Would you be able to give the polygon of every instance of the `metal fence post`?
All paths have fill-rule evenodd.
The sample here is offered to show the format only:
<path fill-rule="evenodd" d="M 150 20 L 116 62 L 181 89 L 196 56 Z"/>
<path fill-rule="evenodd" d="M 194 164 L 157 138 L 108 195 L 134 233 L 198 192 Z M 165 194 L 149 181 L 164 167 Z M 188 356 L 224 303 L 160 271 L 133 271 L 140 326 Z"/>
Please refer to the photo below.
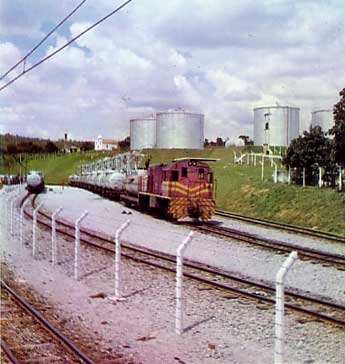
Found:
<path fill-rule="evenodd" d="M 22 205 L 22 206 L 20 210 L 20 224 L 19 222 L 20 226 L 20 243 L 23 244 L 23 215 L 24 209 L 26 205 L 29 201 L 29 198 L 27 198 Z"/>
<path fill-rule="evenodd" d="M 127 220 L 116 232 L 115 237 L 115 263 L 114 267 L 115 275 L 115 296 L 109 298 L 114 301 L 125 300 L 121 297 L 120 288 L 120 282 L 121 284 L 120 277 L 121 279 L 120 274 L 121 252 L 121 246 L 120 237 L 124 230 L 129 226 L 131 220 Z"/>
<path fill-rule="evenodd" d="M 13 210 L 15 201 L 17 196 L 13 195 L 15 196 L 11 196 L 10 201 L 11 201 L 10 204 L 10 233 L 12 237 L 14 235 L 13 230 L 13 226 L 14 212 Z"/>
<path fill-rule="evenodd" d="M 84 211 L 82 215 L 76 220 L 75 225 L 75 248 L 74 267 L 74 279 L 77 280 L 79 279 L 79 260 L 80 240 L 80 233 L 79 226 L 83 219 L 88 215 L 88 211 Z"/>
<path fill-rule="evenodd" d="M 297 251 L 292 251 L 279 270 L 276 276 L 276 298 L 275 321 L 275 339 L 274 362 L 276 364 L 283 364 L 283 358 L 284 350 L 283 346 L 284 334 L 284 282 L 287 274 L 292 265 L 298 257 Z"/>
<path fill-rule="evenodd" d="M 56 218 L 59 213 L 63 210 L 63 207 L 59 207 L 52 215 L 51 220 L 52 220 L 51 224 L 52 228 L 51 236 L 52 246 L 52 265 L 55 266 L 56 264 L 57 251 L 56 236 Z"/>
<path fill-rule="evenodd" d="M 33 220 L 32 237 L 33 240 L 32 245 L 32 253 L 33 257 L 35 257 L 36 247 L 36 235 L 37 217 L 37 213 L 39 209 L 40 209 L 43 204 L 44 203 L 40 203 L 33 211 Z"/>
<path fill-rule="evenodd" d="M 183 280 L 183 255 L 185 250 L 190 243 L 192 239 L 194 233 L 190 232 L 183 242 L 179 246 L 177 250 L 176 259 L 176 302 L 175 325 L 175 332 L 180 336 L 183 332 L 183 301 L 182 292 L 183 286 L 182 288 Z"/>

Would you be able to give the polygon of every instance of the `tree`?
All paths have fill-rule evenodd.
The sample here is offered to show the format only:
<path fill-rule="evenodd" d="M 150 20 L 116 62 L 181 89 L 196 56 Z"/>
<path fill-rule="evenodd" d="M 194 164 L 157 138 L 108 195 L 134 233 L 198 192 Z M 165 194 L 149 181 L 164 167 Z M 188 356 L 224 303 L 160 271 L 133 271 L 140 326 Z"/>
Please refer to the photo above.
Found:
<path fill-rule="evenodd" d="M 253 145 L 254 143 L 250 138 L 249 136 L 245 135 L 240 135 L 238 138 L 243 140 L 245 145 Z"/>
<path fill-rule="evenodd" d="M 48 153 L 56 153 L 58 151 L 58 147 L 53 142 L 49 140 L 46 144 L 44 148 L 44 150 Z"/>
<path fill-rule="evenodd" d="M 334 127 L 330 130 L 330 134 L 334 136 L 333 141 L 333 151 L 332 155 L 334 159 L 334 161 L 343 167 L 345 167 L 345 87 L 339 94 L 341 98 L 338 103 L 334 105 L 333 114 L 335 123 Z"/>
<path fill-rule="evenodd" d="M 89 141 L 85 141 L 81 143 L 80 148 L 83 151 L 93 150 L 94 148 L 94 143 Z"/>
<path fill-rule="evenodd" d="M 130 145 L 130 137 L 128 136 L 123 140 L 118 142 L 118 144 L 120 148 L 121 149 L 125 149 L 129 147 Z"/>
<path fill-rule="evenodd" d="M 16 145 L 14 144 L 8 144 L 7 149 L 7 153 L 10 154 L 17 154 L 19 151 Z"/>
<path fill-rule="evenodd" d="M 206 138 L 205 137 L 204 143 L 204 147 L 210 146 L 208 145 L 210 144 L 208 139 Z"/>
<path fill-rule="evenodd" d="M 216 145 L 219 146 L 224 146 L 225 144 L 222 138 L 221 137 L 217 137 L 216 141 Z"/>
<path fill-rule="evenodd" d="M 327 171 L 331 172 L 334 168 L 331 158 L 332 145 L 330 140 L 325 137 L 324 133 L 320 127 L 316 126 L 315 128 L 310 128 L 309 132 L 305 131 L 301 137 L 300 135 L 297 139 L 293 139 L 287 150 L 286 155 L 282 163 L 293 168 L 297 168 L 297 174 L 299 177 L 304 167 L 306 172 L 306 183 L 310 184 L 313 178 L 316 174 L 319 167 L 323 167 Z"/>

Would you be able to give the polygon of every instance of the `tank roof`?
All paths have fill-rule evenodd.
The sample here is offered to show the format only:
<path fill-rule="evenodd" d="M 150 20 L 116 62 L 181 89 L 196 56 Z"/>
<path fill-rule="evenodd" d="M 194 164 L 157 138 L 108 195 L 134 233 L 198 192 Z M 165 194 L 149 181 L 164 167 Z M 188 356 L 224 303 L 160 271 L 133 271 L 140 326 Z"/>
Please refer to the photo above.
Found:
<path fill-rule="evenodd" d="M 300 110 L 300 108 L 299 107 L 289 106 L 285 105 L 287 106 L 279 106 L 276 105 L 272 106 L 265 106 L 257 107 L 252 110 L 256 111 L 254 110 L 265 109 L 274 109 L 272 108 L 280 109 L 284 108 L 285 109 L 296 109 Z"/>
<path fill-rule="evenodd" d="M 163 114 L 187 114 L 196 115 L 200 115 L 204 116 L 204 114 L 200 112 L 187 111 L 183 110 L 164 110 L 156 113 L 156 115 Z"/>

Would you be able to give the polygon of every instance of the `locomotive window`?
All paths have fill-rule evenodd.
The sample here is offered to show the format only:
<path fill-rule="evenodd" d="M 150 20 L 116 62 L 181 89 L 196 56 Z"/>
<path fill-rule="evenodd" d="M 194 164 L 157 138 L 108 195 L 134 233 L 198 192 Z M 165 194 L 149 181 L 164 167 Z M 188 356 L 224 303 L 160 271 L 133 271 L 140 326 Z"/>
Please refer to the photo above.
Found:
<path fill-rule="evenodd" d="M 204 177 L 204 168 L 199 168 L 198 177 L 199 179 L 203 179 Z"/>
<path fill-rule="evenodd" d="M 177 170 L 173 170 L 171 173 L 171 180 L 174 181 L 178 181 L 179 177 L 179 172 Z"/>
<path fill-rule="evenodd" d="M 187 167 L 183 167 L 181 172 L 181 176 L 183 177 L 187 177 Z"/>
<path fill-rule="evenodd" d="M 163 173 L 163 180 L 166 181 L 168 180 L 168 173 L 169 172 L 165 171 Z"/>
<path fill-rule="evenodd" d="M 208 183 L 212 183 L 213 181 L 213 174 L 212 173 L 208 173 Z"/>

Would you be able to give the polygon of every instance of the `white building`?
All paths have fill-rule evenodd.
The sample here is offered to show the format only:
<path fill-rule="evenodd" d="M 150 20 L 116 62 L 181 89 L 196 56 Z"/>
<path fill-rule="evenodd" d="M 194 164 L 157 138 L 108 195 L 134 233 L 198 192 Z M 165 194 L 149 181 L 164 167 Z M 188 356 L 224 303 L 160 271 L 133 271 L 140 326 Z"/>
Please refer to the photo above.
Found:
<path fill-rule="evenodd" d="M 96 151 L 109 150 L 114 150 L 118 149 L 118 142 L 114 140 L 108 139 L 103 139 L 103 138 L 100 134 L 95 141 L 95 149 Z"/>

